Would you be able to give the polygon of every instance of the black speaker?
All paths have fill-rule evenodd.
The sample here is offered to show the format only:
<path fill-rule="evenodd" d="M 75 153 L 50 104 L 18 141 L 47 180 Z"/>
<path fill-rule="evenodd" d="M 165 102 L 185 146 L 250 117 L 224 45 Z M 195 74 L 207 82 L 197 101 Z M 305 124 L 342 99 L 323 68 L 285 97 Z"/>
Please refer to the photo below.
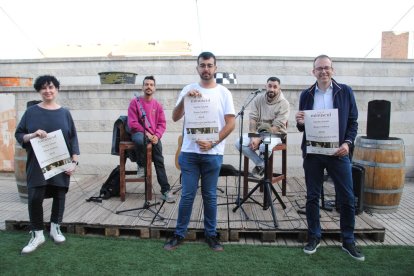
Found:
<path fill-rule="evenodd" d="M 367 139 L 385 139 L 389 138 L 390 127 L 390 123 L 391 103 L 385 100 L 373 100 L 368 103 L 367 126 Z"/>
<path fill-rule="evenodd" d="M 365 172 L 365 168 L 363 166 L 354 163 L 352 166 L 352 173 L 353 185 L 355 200 L 355 214 L 359 214 L 363 212 L 363 202 L 364 194 L 363 189 L 364 191 Z"/>
<path fill-rule="evenodd" d="M 359 164 L 353 163 L 352 166 L 352 172 L 353 188 L 355 200 L 355 214 L 359 214 L 363 212 L 364 189 L 365 175 L 365 168 Z M 337 211 L 340 212 L 340 207 L 337 201 L 337 197 L 335 195 L 335 206 Z"/>

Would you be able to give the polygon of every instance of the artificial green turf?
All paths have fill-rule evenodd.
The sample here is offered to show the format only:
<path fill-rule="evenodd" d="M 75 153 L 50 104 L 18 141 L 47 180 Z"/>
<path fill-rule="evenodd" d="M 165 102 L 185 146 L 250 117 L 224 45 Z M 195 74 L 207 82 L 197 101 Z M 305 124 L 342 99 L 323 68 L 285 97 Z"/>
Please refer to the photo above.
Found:
<path fill-rule="evenodd" d="M 224 244 L 225 252 L 212 252 L 205 243 L 196 243 L 186 242 L 176 250 L 169 252 L 162 249 L 164 241 L 158 240 L 149 240 L 82 236 L 70 234 L 65 234 L 67 241 L 61 245 L 55 245 L 48 237 L 45 243 L 34 252 L 25 256 L 20 255 L 21 248 L 28 242 L 30 237 L 27 232 L 18 232 L 0 231 L 0 275 L 361 275 L 414 275 L 414 247 L 404 246 L 378 246 L 360 247 L 367 258 L 365 262 L 356 261 L 350 257 L 338 247 L 320 247 L 316 253 L 310 256 L 303 253 L 302 248 L 296 247 L 288 247 Z"/>

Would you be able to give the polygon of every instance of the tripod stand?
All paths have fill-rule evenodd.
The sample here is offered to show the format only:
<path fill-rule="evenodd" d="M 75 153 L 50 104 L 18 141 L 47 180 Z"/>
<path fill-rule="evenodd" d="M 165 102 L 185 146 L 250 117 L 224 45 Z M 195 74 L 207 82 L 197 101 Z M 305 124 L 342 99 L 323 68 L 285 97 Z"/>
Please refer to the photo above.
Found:
<path fill-rule="evenodd" d="M 147 210 L 151 212 L 155 215 L 151 223 L 155 220 L 156 217 L 159 217 L 162 221 L 165 218 L 160 215 L 159 214 L 159 210 L 154 210 L 150 207 L 160 204 L 160 202 L 158 202 L 151 204 L 148 200 L 147 196 L 148 170 L 151 170 L 151 162 L 142 162 L 145 164 L 144 167 L 144 181 L 145 189 L 144 193 L 145 195 L 145 199 L 144 203 L 142 207 L 128 209 L 117 211 L 116 210 L 116 214 L 118 214 L 124 212 L 138 210 Z M 140 98 L 137 97 L 138 104 L 139 104 L 142 117 L 141 118 L 141 123 L 144 128 L 144 132 L 142 133 L 143 153 L 144 160 L 147 160 L 147 153 L 146 149 L 149 142 L 147 138 L 145 132 L 147 123 L 150 128 L 150 124 L 146 117 L 146 114 L 140 102 Z"/>
<path fill-rule="evenodd" d="M 261 179 L 258 183 L 241 201 L 233 210 L 234 213 L 259 187 L 263 187 L 263 204 L 261 204 L 257 201 L 252 198 L 251 199 L 258 204 L 263 207 L 263 210 L 267 210 L 270 206 L 271 209 L 273 221 L 275 228 L 279 227 L 278 226 L 275 209 L 273 203 L 271 195 L 271 190 L 274 194 L 284 210 L 286 207 L 276 190 L 273 186 L 269 177 L 273 177 L 268 175 L 269 174 L 268 165 L 268 146 L 270 143 L 271 136 L 268 132 L 259 134 L 262 138 L 264 145 L 265 143 L 264 162 L 264 170 L 265 174 L 263 179 Z"/>

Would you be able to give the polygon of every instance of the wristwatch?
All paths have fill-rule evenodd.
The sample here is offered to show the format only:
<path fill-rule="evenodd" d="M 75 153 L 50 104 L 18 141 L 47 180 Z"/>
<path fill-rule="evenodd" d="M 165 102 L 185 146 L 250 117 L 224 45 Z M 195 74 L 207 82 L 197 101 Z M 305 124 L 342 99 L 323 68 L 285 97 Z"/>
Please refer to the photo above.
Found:
<path fill-rule="evenodd" d="M 218 144 L 217 141 L 212 141 L 212 147 L 210 148 L 213 148 Z"/>
<path fill-rule="evenodd" d="M 72 164 L 73 162 L 77 167 L 79 163 L 79 162 L 74 160 L 72 160 Z"/>

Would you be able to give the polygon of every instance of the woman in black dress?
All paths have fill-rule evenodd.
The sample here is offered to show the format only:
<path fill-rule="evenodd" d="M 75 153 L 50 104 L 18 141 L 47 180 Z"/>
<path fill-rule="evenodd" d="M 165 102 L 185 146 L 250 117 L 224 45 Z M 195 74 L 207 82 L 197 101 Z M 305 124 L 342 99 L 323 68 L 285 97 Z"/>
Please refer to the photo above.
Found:
<path fill-rule="evenodd" d="M 35 90 L 39 92 L 42 100 L 39 104 L 29 107 L 22 117 L 17 127 L 15 134 L 16 139 L 27 152 L 27 162 L 26 167 L 28 194 L 28 208 L 31 227 L 31 238 L 29 242 L 22 250 L 22 254 L 33 252 L 39 246 L 45 242 L 45 238 L 43 234 L 44 225 L 43 216 L 43 199 L 51 196 L 53 199 L 50 222 L 50 236 L 55 243 L 63 243 L 65 239 L 60 230 L 60 224 L 62 221 L 65 205 L 65 198 L 69 187 L 70 177 L 74 172 L 78 163 L 79 147 L 76 129 L 71 115 L 68 109 L 64 108 L 57 104 L 56 100 L 60 84 L 54 76 L 45 75 L 37 78 L 34 85 Z M 36 137 L 45 138 L 49 132 L 55 131 L 61 129 L 72 161 L 72 166 L 64 172 L 45 180 L 42 170 L 35 155 L 31 145 L 30 140 Z"/>

